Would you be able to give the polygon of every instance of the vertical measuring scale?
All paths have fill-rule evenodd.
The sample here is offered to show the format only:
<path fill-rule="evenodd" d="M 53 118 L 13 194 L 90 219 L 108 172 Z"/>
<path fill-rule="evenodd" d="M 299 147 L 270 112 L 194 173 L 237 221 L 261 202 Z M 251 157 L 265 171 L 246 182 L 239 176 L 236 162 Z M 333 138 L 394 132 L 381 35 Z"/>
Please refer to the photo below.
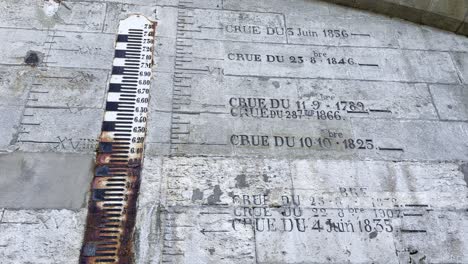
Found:
<path fill-rule="evenodd" d="M 80 263 L 115 263 L 128 264 L 133 262 L 133 248 L 132 241 L 136 215 L 136 205 L 140 184 L 140 176 L 142 168 L 143 152 L 146 129 L 150 86 L 151 80 L 152 55 L 154 43 L 155 23 L 140 15 L 133 15 L 120 22 L 111 77 L 108 92 L 105 113 L 96 160 L 95 172 L 91 188 L 91 195 L 88 207 L 87 225 L 80 257 Z"/>

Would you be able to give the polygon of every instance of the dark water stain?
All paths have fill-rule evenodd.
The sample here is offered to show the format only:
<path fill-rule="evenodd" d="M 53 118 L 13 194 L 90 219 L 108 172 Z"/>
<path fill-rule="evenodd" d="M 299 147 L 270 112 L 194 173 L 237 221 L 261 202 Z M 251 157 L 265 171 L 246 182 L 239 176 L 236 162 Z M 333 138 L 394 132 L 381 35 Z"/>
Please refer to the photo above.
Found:
<path fill-rule="evenodd" d="M 43 56 L 40 52 L 34 51 L 28 51 L 24 59 L 24 63 L 33 67 L 34 67 L 38 66 L 41 62 Z"/>
<path fill-rule="evenodd" d="M 220 198 L 223 192 L 221 190 L 219 185 L 216 185 L 213 190 L 213 194 L 208 197 L 207 200 L 208 204 L 217 204 L 215 203 L 221 202 Z"/>
<path fill-rule="evenodd" d="M 273 81 L 272 83 L 273 85 L 276 89 L 280 88 L 280 83 L 277 81 Z"/>
<path fill-rule="evenodd" d="M 464 177 L 464 179 L 468 186 L 468 163 L 463 163 L 465 164 L 460 165 L 459 170 L 463 173 Z"/>
<path fill-rule="evenodd" d="M 372 231 L 374 232 L 369 233 L 369 238 L 372 239 L 376 237 L 377 237 L 378 234 L 377 231 Z"/>
<path fill-rule="evenodd" d="M 200 191 L 200 189 L 196 188 L 198 189 L 194 189 L 192 194 L 192 198 L 191 198 L 194 203 L 197 200 L 202 200 L 203 198 L 203 193 L 204 192 Z"/>
<path fill-rule="evenodd" d="M 246 181 L 246 176 L 245 174 L 241 174 L 239 175 L 235 178 L 236 180 L 236 182 L 235 187 L 238 188 L 245 188 L 249 186 Z"/>
<path fill-rule="evenodd" d="M 316 97 L 318 94 L 314 92 L 308 92 L 310 93 L 306 93 L 302 95 L 302 98 L 306 97 L 307 98 Z"/>
<path fill-rule="evenodd" d="M 32 165 L 27 163 L 27 161 L 23 159 L 21 162 L 21 179 L 25 182 L 31 182 L 33 179 L 35 175 L 35 171 Z"/>

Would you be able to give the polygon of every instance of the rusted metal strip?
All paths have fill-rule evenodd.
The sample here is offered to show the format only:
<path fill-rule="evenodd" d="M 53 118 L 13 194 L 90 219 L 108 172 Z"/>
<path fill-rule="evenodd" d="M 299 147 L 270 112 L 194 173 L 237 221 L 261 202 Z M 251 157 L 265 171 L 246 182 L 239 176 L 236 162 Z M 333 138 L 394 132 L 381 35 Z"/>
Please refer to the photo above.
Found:
<path fill-rule="evenodd" d="M 133 232 L 136 216 L 136 205 L 140 184 L 140 176 L 142 168 L 144 141 L 146 133 L 146 126 L 151 78 L 152 56 L 156 23 L 140 15 L 133 15 L 120 22 L 116 46 L 111 79 L 109 85 L 105 115 L 97 153 L 95 170 L 91 188 L 91 194 L 88 206 L 87 224 L 80 259 L 80 264 L 99 263 L 113 263 L 126 264 L 133 263 Z"/>

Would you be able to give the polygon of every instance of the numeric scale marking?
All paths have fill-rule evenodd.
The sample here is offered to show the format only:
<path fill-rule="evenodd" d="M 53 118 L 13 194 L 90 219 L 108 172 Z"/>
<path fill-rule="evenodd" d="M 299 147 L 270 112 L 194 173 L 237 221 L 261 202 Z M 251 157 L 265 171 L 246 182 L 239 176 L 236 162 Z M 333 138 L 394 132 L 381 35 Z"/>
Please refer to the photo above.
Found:
<path fill-rule="evenodd" d="M 173 84 L 171 123 L 171 127 L 170 144 L 171 154 L 176 154 L 178 150 L 178 146 L 186 143 L 189 132 L 190 121 L 185 119 L 186 115 L 181 111 L 181 107 L 190 104 L 191 91 L 191 81 L 193 76 L 191 67 L 185 64 L 190 64 L 193 60 L 193 47 L 192 42 L 193 38 L 189 33 L 194 31 L 191 26 L 194 25 L 193 16 L 188 9 L 193 2 L 187 1 L 180 1 L 179 6 L 177 20 L 176 45 Z"/>
<path fill-rule="evenodd" d="M 156 23 L 140 15 L 133 15 L 120 22 L 111 77 L 108 92 L 105 113 L 96 160 L 96 164 L 88 209 L 87 224 L 80 259 L 80 264 L 97 263 L 133 263 L 133 249 L 132 240 L 136 214 L 136 203 L 139 190 L 148 110 L 150 84 L 152 75 L 151 68 L 153 64 L 152 56 Z"/>

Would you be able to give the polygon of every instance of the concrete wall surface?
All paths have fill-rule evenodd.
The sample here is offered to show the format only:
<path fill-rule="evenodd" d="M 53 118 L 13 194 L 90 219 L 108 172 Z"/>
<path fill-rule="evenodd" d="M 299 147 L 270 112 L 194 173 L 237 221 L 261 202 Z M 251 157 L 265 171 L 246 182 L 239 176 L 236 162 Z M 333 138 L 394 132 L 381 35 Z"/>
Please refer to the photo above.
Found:
<path fill-rule="evenodd" d="M 0 6 L 0 264 L 78 263 L 86 220 L 90 183 L 93 176 L 93 162 L 104 113 L 119 21 L 137 12 L 157 22 L 153 74 L 142 177 L 134 239 L 135 263 L 257 263 L 261 264 L 368 263 L 468 263 L 468 38 L 459 34 L 359 9 L 313 0 L 78 0 L 63 2 L 36 0 L 1 0 Z M 464 34 L 465 1 L 452 1 L 458 8 L 452 9 L 441 1 L 352 1 L 353 5 L 374 10 L 378 3 L 392 3 L 412 7 L 395 9 L 404 14 L 419 16 L 422 23 L 436 14 L 453 20 L 436 19 L 444 28 Z"/>

